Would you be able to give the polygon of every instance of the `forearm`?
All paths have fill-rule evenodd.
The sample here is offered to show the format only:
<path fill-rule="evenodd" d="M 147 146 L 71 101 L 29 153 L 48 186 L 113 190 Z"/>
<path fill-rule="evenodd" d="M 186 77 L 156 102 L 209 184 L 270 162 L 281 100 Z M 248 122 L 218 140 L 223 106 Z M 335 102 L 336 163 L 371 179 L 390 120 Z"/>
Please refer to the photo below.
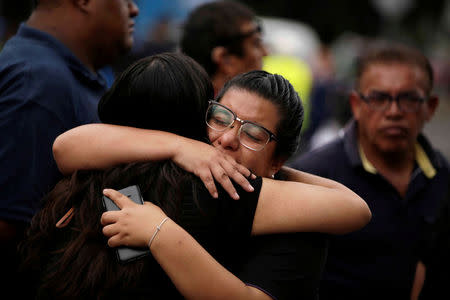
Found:
<path fill-rule="evenodd" d="M 348 188 L 342 189 L 338 189 L 315 185 L 296 182 L 271 180 L 271 179 L 264 178 L 252 229 L 254 235 L 275 233 L 280 232 L 318 232 L 336 234 L 343 234 L 360 229 L 370 221 L 371 217 L 371 212 L 364 200 Z"/>
<path fill-rule="evenodd" d="M 231 273 L 222 266 L 201 246 L 184 230 L 173 221 L 169 220 L 162 226 L 161 230 L 155 238 L 150 247 L 153 256 L 165 271 L 182 295 L 188 299 L 271 299 L 268 295 L 255 288 L 247 286 L 238 278 Z"/>
<path fill-rule="evenodd" d="M 177 148 L 177 142 L 185 138 L 170 133 L 152 130 L 148 130 L 129 127 L 105 124 L 89 124 L 74 128 L 64 133 L 57 137 L 53 145 L 53 154 L 59 169 L 64 174 L 69 174 L 79 169 L 102 169 L 122 163 L 126 163 L 142 161 L 171 159 Z"/>

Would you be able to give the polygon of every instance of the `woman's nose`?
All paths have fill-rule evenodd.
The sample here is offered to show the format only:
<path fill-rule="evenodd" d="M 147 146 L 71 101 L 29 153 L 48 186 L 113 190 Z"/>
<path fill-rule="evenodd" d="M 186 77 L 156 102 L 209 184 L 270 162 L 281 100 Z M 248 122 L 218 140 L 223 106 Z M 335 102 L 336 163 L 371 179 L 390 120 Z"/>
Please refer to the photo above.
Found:
<path fill-rule="evenodd" d="M 231 127 L 225 130 L 219 138 L 218 141 L 221 146 L 225 149 L 232 150 L 237 150 L 239 147 L 240 142 L 239 141 L 239 127 L 240 129 L 239 123 L 235 122 Z"/>

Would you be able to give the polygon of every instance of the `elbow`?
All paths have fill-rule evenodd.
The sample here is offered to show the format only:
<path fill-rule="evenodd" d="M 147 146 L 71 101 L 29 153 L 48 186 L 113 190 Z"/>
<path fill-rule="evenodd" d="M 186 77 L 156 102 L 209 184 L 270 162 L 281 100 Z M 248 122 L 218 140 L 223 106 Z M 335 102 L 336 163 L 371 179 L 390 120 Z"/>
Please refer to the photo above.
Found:
<path fill-rule="evenodd" d="M 362 199 L 361 198 L 361 203 L 358 209 L 359 213 L 358 214 L 357 222 L 354 223 L 356 223 L 355 225 L 357 231 L 367 225 L 370 221 L 372 217 L 372 215 L 371 211 L 366 202 Z"/>
<path fill-rule="evenodd" d="M 371 211 L 367 204 L 363 199 L 358 197 L 357 201 L 353 201 L 352 207 L 347 215 L 346 220 L 341 224 L 345 226 L 336 226 L 336 231 L 332 234 L 340 235 L 347 234 L 361 229 L 369 223 L 372 217 Z"/>
<path fill-rule="evenodd" d="M 64 141 L 64 136 L 60 135 L 55 139 L 55 140 L 52 147 L 53 155 L 55 161 L 59 170 L 63 175 L 67 175 L 73 172 L 67 165 L 67 162 L 63 159 L 65 158 L 64 153 L 67 151 L 65 150 L 67 143 L 68 142 Z"/>

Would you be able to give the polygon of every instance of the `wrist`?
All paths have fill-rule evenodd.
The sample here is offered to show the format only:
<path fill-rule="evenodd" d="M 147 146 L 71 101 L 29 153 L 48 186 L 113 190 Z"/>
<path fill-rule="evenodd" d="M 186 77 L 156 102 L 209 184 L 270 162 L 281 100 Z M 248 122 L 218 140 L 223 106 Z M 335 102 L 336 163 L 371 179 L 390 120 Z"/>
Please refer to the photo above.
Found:
<path fill-rule="evenodd" d="M 162 229 L 165 224 L 171 220 L 169 217 L 165 216 L 161 221 L 155 228 L 153 233 L 148 242 L 147 245 L 151 252 L 153 248 L 154 249 L 155 246 L 153 245 L 157 244 L 156 240 Z"/>
<path fill-rule="evenodd" d="M 170 147 L 169 145 L 170 150 L 169 151 L 171 160 L 177 163 L 177 160 L 183 153 L 188 147 L 187 143 L 189 143 L 190 139 L 174 134 L 173 133 L 170 137 Z"/>

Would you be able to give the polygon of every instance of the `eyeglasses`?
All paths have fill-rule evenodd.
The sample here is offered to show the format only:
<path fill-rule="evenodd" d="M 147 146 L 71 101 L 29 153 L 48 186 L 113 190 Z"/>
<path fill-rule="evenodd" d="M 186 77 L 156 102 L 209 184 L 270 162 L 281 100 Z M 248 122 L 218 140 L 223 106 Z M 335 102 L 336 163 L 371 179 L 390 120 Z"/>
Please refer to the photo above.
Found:
<path fill-rule="evenodd" d="M 378 111 L 385 111 L 391 104 L 394 100 L 396 102 L 400 110 L 404 112 L 415 112 L 419 110 L 422 103 L 426 101 L 426 98 L 421 97 L 413 92 L 400 93 L 394 97 L 387 93 L 379 92 L 374 92 L 366 96 L 359 92 L 359 97 L 372 109 Z"/>
<path fill-rule="evenodd" d="M 247 32 L 240 33 L 224 38 L 222 38 L 219 42 L 219 44 L 226 45 L 232 44 L 233 42 L 240 41 L 257 33 L 262 33 L 263 29 L 262 28 L 261 21 L 257 19 L 254 20 L 254 21 L 256 25 L 253 29 Z"/>
<path fill-rule="evenodd" d="M 225 106 L 215 101 L 210 100 L 206 115 L 206 122 L 207 126 L 216 131 L 224 131 L 229 128 L 233 128 L 234 121 L 239 121 L 241 124 L 240 128 L 238 132 L 238 137 L 241 144 L 247 148 L 256 151 L 260 151 L 272 140 L 276 141 L 277 139 L 273 133 L 267 129 L 251 121 L 242 120 L 237 117 L 235 113 Z"/>

